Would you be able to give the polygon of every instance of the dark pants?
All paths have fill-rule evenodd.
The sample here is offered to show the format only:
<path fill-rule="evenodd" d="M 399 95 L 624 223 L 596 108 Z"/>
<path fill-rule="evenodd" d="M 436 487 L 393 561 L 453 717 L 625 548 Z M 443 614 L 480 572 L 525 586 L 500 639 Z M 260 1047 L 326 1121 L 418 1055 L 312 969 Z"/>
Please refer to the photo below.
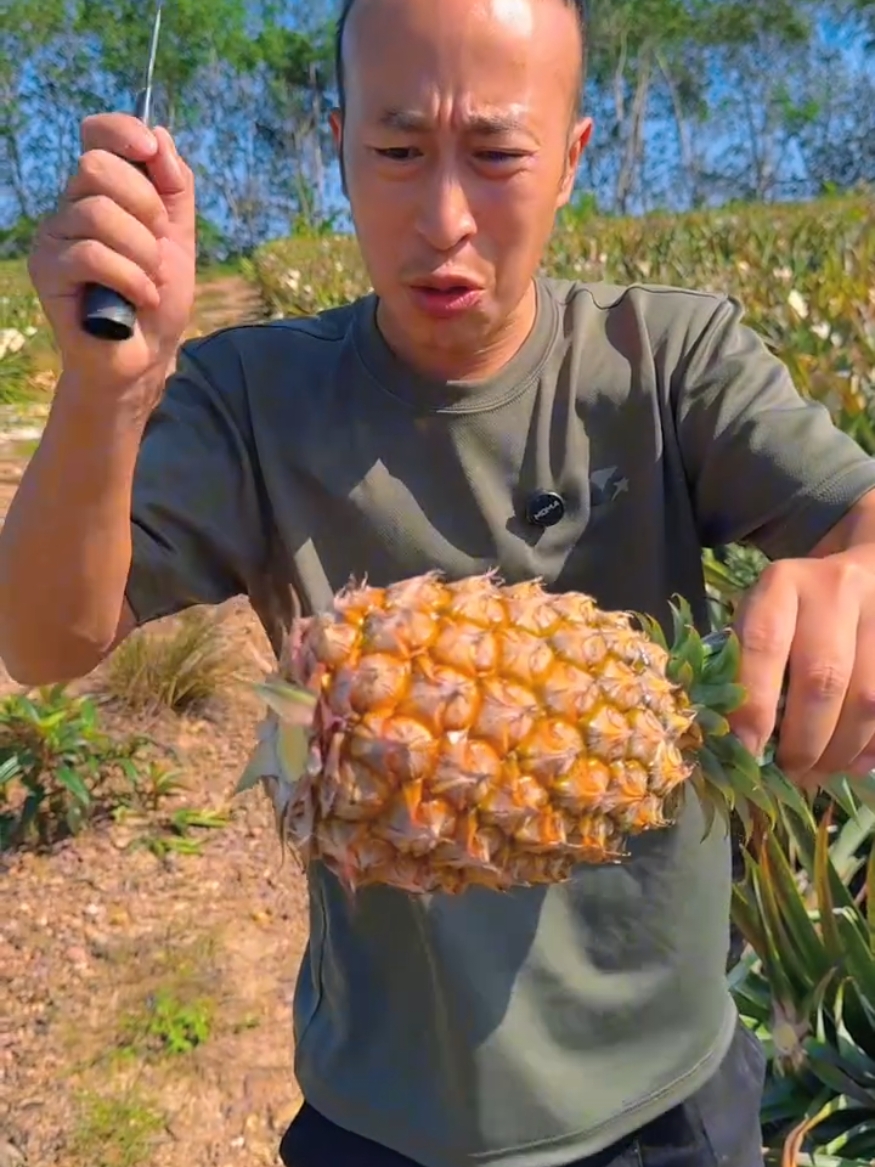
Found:
<path fill-rule="evenodd" d="M 765 1057 L 759 1042 L 740 1023 L 728 1053 L 712 1078 L 683 1104 L 677 1106 L 626 1139 L 595 1156 L 569 1163 L 566 1167 L 763 1167 L 759 1114 L 765 1075 Z M 280 1156 L 285 1167 L 418 1167 L 412 1160 L 334 1125 L 305 1102 L 281 1141 Z"/>

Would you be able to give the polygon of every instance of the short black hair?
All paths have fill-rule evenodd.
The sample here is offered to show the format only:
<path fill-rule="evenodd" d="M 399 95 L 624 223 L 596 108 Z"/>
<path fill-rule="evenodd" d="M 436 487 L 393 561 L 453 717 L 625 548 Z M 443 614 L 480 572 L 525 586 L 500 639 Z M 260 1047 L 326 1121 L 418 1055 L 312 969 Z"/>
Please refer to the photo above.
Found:
<path fill-rule="evenodd" d="M 343 50 L 343 40 L 345 28 L 356 0 L 342 0 L 341 9 L 336 26 L 334 45 L 335 73 L 338 107 L 342 114 L 344 110 L 346 98 L 344 79 Z M 587 51 L 588 45 L 588 0 L 563 0 L 567 7 L 571 8 L 576 15 L 580 31 L 583 50 L 583 58 L 581 68 L 580 88 L 582 93 L 586 78 Z"/>

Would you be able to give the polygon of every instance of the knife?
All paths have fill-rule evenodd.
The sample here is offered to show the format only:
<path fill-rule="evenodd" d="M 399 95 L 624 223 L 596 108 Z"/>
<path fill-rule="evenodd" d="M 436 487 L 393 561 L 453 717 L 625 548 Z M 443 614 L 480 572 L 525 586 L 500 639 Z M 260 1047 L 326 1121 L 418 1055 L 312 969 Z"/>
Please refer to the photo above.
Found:
<path fill-rule="evenodd" d="M 136 311 L 133 305 L 117 292 L 101 285 L 91 284 L 86 287 L 82 323 L 84 330 L 97 339 L 116 341 L 128 340 L 133 334 L 136 322 Z M 134 114 L 148 126 L 151 115 L 153 79 L 161 22 L 163 0 L 158 0 L 152 30 L 150 47 L 143 88 L 137 96 Z M 148 173 L 147 168 L 143 163 L 131 163 L 144 174 Z"/>

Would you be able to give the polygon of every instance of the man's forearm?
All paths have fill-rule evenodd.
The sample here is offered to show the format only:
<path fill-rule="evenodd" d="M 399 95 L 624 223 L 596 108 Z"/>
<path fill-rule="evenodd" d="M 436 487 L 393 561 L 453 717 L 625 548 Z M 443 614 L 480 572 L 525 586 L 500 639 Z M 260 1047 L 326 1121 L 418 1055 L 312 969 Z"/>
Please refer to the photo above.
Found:
<path fill-rule="evenodd" d="M 130 402 L 109 405 L 102 395 L 89 396 L 87 387 L 61 383 L 41 442 L 26 470 L 0 536 L 0 655 L 13 677 L 25 684 L 71 679 L 91 671 L 113 645 L 122 614 L 131 557 L 130 513 L 133 475 L 148 410 L 142 407 L 147 395 L 132 395 Z"/>

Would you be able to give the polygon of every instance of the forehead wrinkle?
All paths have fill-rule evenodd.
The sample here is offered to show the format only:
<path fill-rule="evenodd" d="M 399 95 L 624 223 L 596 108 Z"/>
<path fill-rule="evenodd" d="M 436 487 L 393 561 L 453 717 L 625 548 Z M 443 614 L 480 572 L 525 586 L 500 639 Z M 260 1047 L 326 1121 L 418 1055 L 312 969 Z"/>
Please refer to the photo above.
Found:
<path fill-rule="evenodd" d="M 460 117 L 461 127 L 464 131 L 485 136 L 497 136 L 502 134 L 529 130 L 524 118 L 513 112 L 476 112 Z M 391 108 L 383 111 L 378 120 L 381 126 L 405 132 L 423 133 L 433 128 L 434 119 L 416 110 Z"/>

